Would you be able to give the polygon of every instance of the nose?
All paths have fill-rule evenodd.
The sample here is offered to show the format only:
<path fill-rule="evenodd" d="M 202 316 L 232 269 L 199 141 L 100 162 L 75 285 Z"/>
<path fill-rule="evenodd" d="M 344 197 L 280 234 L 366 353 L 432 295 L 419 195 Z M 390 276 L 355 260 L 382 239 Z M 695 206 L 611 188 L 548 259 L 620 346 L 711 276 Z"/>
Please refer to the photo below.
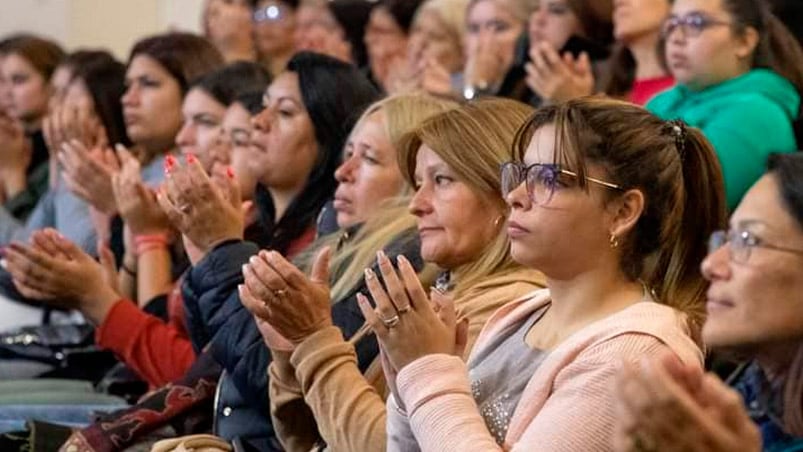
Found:
<path fill-rule="evenodd" d="M 523 181 L 505 196 L 506 203 L 513 209 L 529 210 L 532 206 L 532 202 L 526 188 L 526 183 Z"/>
<path fill-rule="evenodd" d="M 701 264 L 701 271 L 703 275 L 708 281 L 721 280 L 729 278 L 730 274 L 730 244 L 726 244 L 718 249 L 708 254 Z"/>
<path fill-rule="evenodd" d="M 184 122 L 177 135 L 175 140 L 177 145 L 181 147 L 189 146 L 194 144 L 194 139 L 193 127 L 190 121 L 184 121 Z"/>
<path fill-rule="evenodd" d="M 138 90 L 135 85 L 136 84 L 131 84 L 125 91 L 121 99 L 121 102 L 125 108 L 127 106 L 129 107 L 138 104 L 139 99 L 138 94 Z"/>
<path fill-rule="evenodd" d="M 434 209 L 431 200 L 431 196 L 428 189 L 423 185 L 418 188 L 409 203 L 408 209 L 411 214 L 417 217 L 422 217 L 434 211 Z"/>
<path fill-rule="evenodd" d="M 266 133 L 270 132 L 273 114 L 270 108 L 266 106 L 259 114 L 255 115 L 252 119 L 252 126 L 257 130 L 261 132 Z"/>
<path fill-rule="evenodd" d="M 354 182 L 354 170 L 356 167 L 356 154 L 353 154 L 348 157 L 344 159 L 340 166 L 336 169 L 335 174 L 336 179 L 339 183 Z"/>

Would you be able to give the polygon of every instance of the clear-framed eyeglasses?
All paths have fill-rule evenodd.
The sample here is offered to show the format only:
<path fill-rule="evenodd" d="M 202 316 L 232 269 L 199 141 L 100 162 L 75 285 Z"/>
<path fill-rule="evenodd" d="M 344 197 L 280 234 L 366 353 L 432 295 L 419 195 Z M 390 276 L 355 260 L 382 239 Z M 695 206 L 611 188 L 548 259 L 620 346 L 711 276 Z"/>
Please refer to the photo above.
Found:
<path fill-rule="evenodd" d="M 749 259 L 753 248 L 763 248 L 782 252 L 791 253 L 803 256 L 803 250 L 779 246 L 768 243 L 750 231 L 742 229 L 733 229 L 727 231 L 719 230 L 712 233 L 709 242 L 709 254 L 714 253 L 725 245 L 729 245 L 729 256 L 732 261 L 738 263 L 746 263 Z"/>
<path fill-rule="evenodd" d="M 533 203 L 543 206 L 549 204 L 554 194 L 561 186 L 566 186 L 565 182 L 561 181 L 561 176 L 566 176 L 577 179 L 577 173 L 562 168 L 556 164 L 533 164 L 528 166 L 518 162 L 505 162 L 501 168 L 501 178 L 502 196 L 505 197 L 524 182 L 528 195 Z M 619 185 L 591 177 L 585 176 L 586 181 L 611 189 L 622 190 Z"/>

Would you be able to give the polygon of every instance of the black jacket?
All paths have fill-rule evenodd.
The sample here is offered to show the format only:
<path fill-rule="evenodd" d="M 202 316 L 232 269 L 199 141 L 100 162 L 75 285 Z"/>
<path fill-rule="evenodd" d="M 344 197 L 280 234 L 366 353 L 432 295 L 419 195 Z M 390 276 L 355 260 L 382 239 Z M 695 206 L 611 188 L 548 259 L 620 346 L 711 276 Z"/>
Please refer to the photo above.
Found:
<path fill-rule="evenodd" d="M 270 422 L 267 369 L 271 360 L 270 351 L 265 345 L 252 317 L 239 300 L 237 286 L 242 283 L 242 267 L 258 250 L 256 245 L 242 241 L 233 241 L 219 246 L 211 252 L 189 272 L 182 287 L 189 330 L 196 350 L 200 350 L 204 345 L 225 370 L 219 386 L 216 403 L 215 433 L 229 440 L 243 438 L 265 451 L 279 446 Z M 356 293 L 368 293 L 363 281 L 341 301 L 332 306 L 333 323 L 342 329 L 345 338 L 349 338 L 362 327 L 364 320 L 356 301 Z M 404 254 L 418 270 L 423 265 L 419 252 L 420 242 L 415 230 L 408 230 L 384 250 L 390 257 Z M 360 369 L 364 372 L 378 354 L 378 346 L 374 337 L 370 334 L 355 345 Z"/>

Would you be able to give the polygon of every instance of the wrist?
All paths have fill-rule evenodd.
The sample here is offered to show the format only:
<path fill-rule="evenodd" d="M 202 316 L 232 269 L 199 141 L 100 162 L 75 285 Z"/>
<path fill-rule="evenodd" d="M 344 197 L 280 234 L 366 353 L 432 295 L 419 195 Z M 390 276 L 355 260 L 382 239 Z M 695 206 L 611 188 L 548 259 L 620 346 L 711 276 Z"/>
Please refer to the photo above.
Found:
<path fill-rule="evenodd" d="M 142 234 L 134 236 L 134 241 L 136 249 L 136 253 L 138 257 L 142 257 L 146 253 L 155 250 L 166 250 L 169 244 L 169 234 L 162 232 L 163 233 L 146 234 Z"/>
<path fill-rule="evenodd" d="M 101 325 L 105 320 L 109 313 L 117 302 L 123 298 L 110 287 L 106 286 L 98 291 L 91 299 L 82 300 L 81 311 L 88 320 L 95 325 Z"/>

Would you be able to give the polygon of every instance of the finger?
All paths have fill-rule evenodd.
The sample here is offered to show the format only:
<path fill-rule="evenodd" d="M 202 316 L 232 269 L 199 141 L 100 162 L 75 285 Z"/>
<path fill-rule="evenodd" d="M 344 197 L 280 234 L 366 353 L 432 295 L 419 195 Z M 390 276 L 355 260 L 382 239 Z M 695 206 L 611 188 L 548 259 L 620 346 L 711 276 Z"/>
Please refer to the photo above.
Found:
<path fill-rule="evenodd" d="M 325 284 L 329 285 L 329 268 L 331 256 L 331 247 L 327 246 L 318 252 L 312 267 L 310 279 L 313 283 Z"/>
<path fill-rule="evenodd" d="M 592 73 L 592 66 L 590 58 L 587 52 L 582 52 L 577 60 L 573 66 L 575 71 L 579 75 L 584 75 Z"/>
<path fill-rule="evenodd" d="M 469 318 L 463 318 L 457 325 L 455 332 L 455 346 L 454 355 L 462 358 L 466 358 L 467 346 L 468 342 L 469 324 Z"/>
<path fill-rule="evenodd" d="M 56 258 L 62 257 L 67 260 L 67 256 L 63 254 L 59 246 L 55 242 L 46 230 L 40 230 L 34 232 L 31 236 L 30 242 L 36 247 L 50 256 Z"/>
<path fill-rule="evenodd" d="M 391 262 L 383 250 L 377 251 L 377 263 L 388 295 L 394 309 L 387 311 L 391 316 L 395 315 L 397 310 L 401 308 L 403 310 L 412 305 L 411 301 L 404 286 Z M 385 310 L 380 307 L 380 311 L 384 314 Z"/>
<path fill-rule="evenodd" d="M 388 330 L 375 311 L 371 306 L 370 302 L 366 296 L 361 293 L 356 294 L 358 305 L 367 324 L 375 334 L 380 341 L 388 337 Z"/>
<path fill-rule="evenodd" d="M 51 237 L 64 255 L 73 260 L 77 260 L 85 258 L 89 258 L 88 254 L 74 243 L 54 230 L 48 230 Z"/>
<path fill-rule="evenodd" d="M 99 257 L 99 261 L 105 270 L 110 274 L 115 273 L 117 268 L 115 256 L 106 244 L 102 243 L 98 243 Z"/>
<path fill-rule="evenodd" d="M 456 314 L 454 306 L 453 298 L 437 290 L 431 290 L 431 300 L 438 308 L 438 316 L 443 323 L 451 329 L 456 326 Z"/>
<path fill-rule="evenodd" d="M 18 243 L 13 243 L 6 248 L 6 255 L 7 269 L 11 275 L 25 285 L 35 289 L 42 290 L 48 288 L 51 281 L 52 273 L 51 268 L 53 262 L 42 253 L 31 248 Z"/>
<path fill-rule="evenodd" d="M 260 254 L 251 257 L 246 267 L 253 272 L 254 277 L 261 281 L 267 291 L 274 292 L 288 289 L 289 284 L 284 278 L 281 273 L 278 272 L 273 264 L 268 262 L 267 261 L 264 254 Z"/>
<path fill-rule="evenodd" d="M 239 285 L 238 290 L 241 302 L 248 311 L 252 314 L 263 320 L 268 321 L 272 318 L 272 313 L 266 303 L 253 294 L 253 292 L 245 285 Z"/>
<path fill-rule="evenodd" d="M 410 308 L 419 309 L 429 305 L 429 298 L 421 283 L 417 273 L 408 259 L 403 255 L 397 255 L 397 264 L 399 269 L 399 273 L 410 301 Z"/>
<path fill-rule="evenodd" d="M 168 197 L 164 189 L 164 188 L 157 193 L 156 198 L 158 203 L 162 210 L 166 215 L 171 224 L 178 230 L 183 230 L 184 222 L 184 215 L 173 203 Z"/>

